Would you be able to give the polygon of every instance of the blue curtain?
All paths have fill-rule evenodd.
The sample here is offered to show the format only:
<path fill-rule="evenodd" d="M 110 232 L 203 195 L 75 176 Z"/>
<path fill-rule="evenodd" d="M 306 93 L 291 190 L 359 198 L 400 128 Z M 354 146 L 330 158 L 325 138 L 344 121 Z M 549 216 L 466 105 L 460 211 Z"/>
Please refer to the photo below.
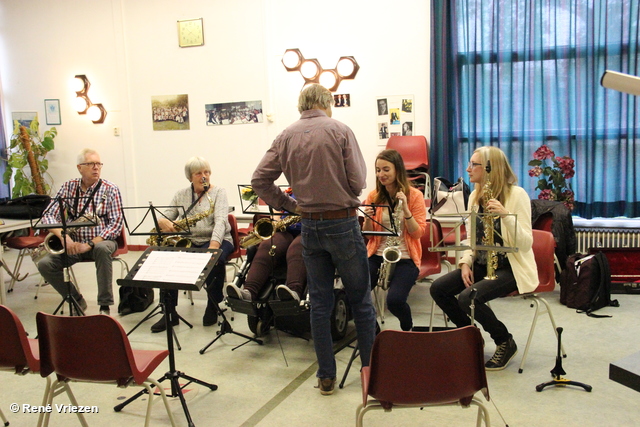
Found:
<path fill-rule="evenodd" d="M 600 78 L 606 69 L 640 76 L 640 5 L 638 0 L 432 0 L 432 154 L 433 174 L 450 177 L 465 176 L 464 168 L 474 149 L 484 145 L 496 145 L 505 151 L 523 187 L 535 198 L 537 178 L 530 177 L 528 163 L 539 146 L 546 144 L 559 156 L 569 156 L 576 160 L 576 175 L 570 180 L 576 199 L 574 214 L 586 217 L 640 216 L 640 106 L 638 98 L 600 87 Z"/>

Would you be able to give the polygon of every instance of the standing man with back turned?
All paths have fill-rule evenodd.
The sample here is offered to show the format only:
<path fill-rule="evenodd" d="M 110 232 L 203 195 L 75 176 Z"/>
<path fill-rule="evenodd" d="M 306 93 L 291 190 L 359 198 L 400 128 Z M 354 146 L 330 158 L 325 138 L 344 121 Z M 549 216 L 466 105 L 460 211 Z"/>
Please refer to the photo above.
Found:
<path fill-rule="evenodd" d="M 367 367 L 375 334 L 375 311 L 371 300 L 367 253 L 357 217 L 358 197 L 366 185 L 366 165 L 354 135 L 349 127 L 331 118 L 333 98 L 328 90 L 316 83 L 301 91 L 297 107 L 302 117 L 282 132 L 275 140 L 254 172 L 251 183 L 256 193 L 272 207 L 302 214 L 302 232 L 303 256 L 308 274 L 308 285 L 311 307 L 311 330 L 319 366 L 317 374 L 320 393 L 326 396 L 333 393 L 336 376 L 336 368 L 330 323 L 334 302 L 334 276 L 337 271 L 344 285 L 355 321 L 362 365 Z M 280 190 L 274 183 L 283 172 L 296 196 L 295 200 Z"/>

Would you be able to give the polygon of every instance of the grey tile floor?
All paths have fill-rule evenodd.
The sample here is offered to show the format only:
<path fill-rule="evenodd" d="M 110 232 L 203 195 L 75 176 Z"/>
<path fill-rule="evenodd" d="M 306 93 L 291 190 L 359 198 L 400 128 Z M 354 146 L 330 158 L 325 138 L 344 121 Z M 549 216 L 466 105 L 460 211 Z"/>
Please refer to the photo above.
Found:
<path fill-rule="evenodd" d="M 529 330 L 533 311 L 528 302 L 519 298 L 507 298 L 496 301 L 491 305 L 511 331 L 520 351 L 506 370 L 487 373 L 492 399 L 510 426 L 634 426 L 640 423 L 639 393 L 608 379 L 609 363 L 640 351 L 640 295 L 614 295 L 620 302 L 620 308 L 602 308 L 601 313 L 613 314 L 612 318 L 592 319 L 559 304 L 559 289 L 545 296 L 550 303 L 558 325 L 564 328 L 563 341 L 568 357 L 562 361 L 567 378 L 593 385 L 591 394 L 573 387 L 547 389 L 537 393 L 534 386 L 552 379 L 549 372 L 555 365 L 556 344 L 548 318 L 540 318 L 522 375 L 518 370 Z M 186 400 L 196 426 L 307 426 L 311 425 L 346 426 L 355 424 L 355 408 L 362 400 L 358 361 L 347 378 L 345 385 L 331 396 L 321 396 L 315 386 L 315 358 L 312 342 L 272 330 L 264 339 L 264 346 L 250 343 L 233 350 L 245 340 L 233 334 L 225 334 L 202 355 L 198 351 L 215 337 L 218 326 L 202 327 L 202 316 L 206 301 L 204 292 L 194 292 L 194 306 L 181 293 L 178 312 L 193 325 L 193 330 L 182 324 L 174 328 L 183 348 L 175 353 L 176 368 L 187 374 L 219 386 L 215 392 L 194 383 L 187 387 Z M 116 414 L 112 407 L 135 393 L 137 388 L 120 389 L 110 385 L 73 383 L 72 387 L 80 405 L 98 405 L 99 413 L 86 416 L 90 426 L 144 425 L 145 402 L 140 398 Z M 475 409 L 445 408 L 369 412 L 364 419 L 367 426 L 414 425 L 470 426 L 475 424 Z M 18 314 L 31 336 L 35 336 L 35 315 L 38 311 L 53 312 L 61 298 L 49 286 L 42 288 L 38 300 L 33 299 L 40 278 L 33 264 L 28 259 L 22 269 L 32 273 L 7 296 L 7 304 Z M 37 375 L 18 376 L 2 372 L 0 406 L 13 426 L 36 426 L 37 414 L 10 413 L 10 403 L 40 404 L 45 381 Z M 89 303 L 88 314 L 97 314 L 95 271 L 91 263 L 83 263 L 73 267 L 82 291 Z M 416 325 L 427 325 L 431 303 L 427 285 L 418 284 L 409 295 Z M 167 347 L 166 335 L 150 333 L 149 328 L 156 318 L 144 324 L 129 337 L 133 347 L 143 349 L 162 349 Z M 50 426 L 79 426 L 77 418 L 69 414 L 53 414 Z M 143 318 L 144 312 L 121 317 L 113 309 L 112 314 L 128 331 Z M 170 425 L 162 407 L 158 405 L 153 409 L 151 426 Z M 231 324 L 238 333 L 250 334 L 245 315 L 236 313 Z M 338 374 L 342 375 L 351 355 L 351 349 L 347 348 L 337 353 Z M 187 425 L 180 403 L 176 397 L 170 403 L 179 426 Z M 387 311 L 383 329 L 399 328 L 397 320 Z M 504 425 L 493 405 L 489 403 L 492 425 Z M 487 344 L 485 351 L 488 360 L 495 348 L 488 335 L 483 333 Z M 132 265 L 141 253 L 131 252 L 123 257 Z M 154 375 L 159 379 L 169 368 L 166 360 Z M 17 252 L 10 249 L 4 256 L 12 266 Z M 53 402 L 68 403 L 66 396 L 59 396 Z M 437 321 L 442 325 L 442 316 L 436 316 Z"/>

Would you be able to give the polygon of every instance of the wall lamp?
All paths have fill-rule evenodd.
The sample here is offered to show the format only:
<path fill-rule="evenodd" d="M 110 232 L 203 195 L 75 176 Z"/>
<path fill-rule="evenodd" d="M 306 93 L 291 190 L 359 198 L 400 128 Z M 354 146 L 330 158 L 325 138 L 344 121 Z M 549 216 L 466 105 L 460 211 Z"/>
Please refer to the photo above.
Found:
<path fill-rule="evenodd" d="M 312 83 L 319 83 L 330 91 L 335 92 L 338 88 L 341 81 L 346 80 L 354 79 L 360 67 L 353 56 L 344 56 L 339 59 L 334 69 L 323 69 L 320 63 L 317 59 L 305 59 L 299 49 L 287 49 L 283 55 L 282 62 L 286 70 L 290 72 L 299 71 L 304 80 L 303 88 Z"/>
<path fill-rule="evenodd" d="M 75 75 L 76 83 L 76 98 L 74 102 L 75 108 L 79 115 L 87 114 L 94 124 L 104 123 L 107 113 L 102 104 L 93 104 L 88 96 L 88 92 L 90 85 L 90 83 L 86 75 Z"/>

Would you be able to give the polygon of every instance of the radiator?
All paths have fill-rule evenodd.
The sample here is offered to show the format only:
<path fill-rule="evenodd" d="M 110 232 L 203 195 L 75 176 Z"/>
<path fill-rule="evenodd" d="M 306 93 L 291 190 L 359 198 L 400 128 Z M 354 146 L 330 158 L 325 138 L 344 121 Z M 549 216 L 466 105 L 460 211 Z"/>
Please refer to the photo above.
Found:
<path fill-rule="evenodd" d="M 613 228 L 576 228 L 577 253 L 589 253 L 589 248 L 640 248 L 640 229 L 626 228 L 617 229 Z"/>

